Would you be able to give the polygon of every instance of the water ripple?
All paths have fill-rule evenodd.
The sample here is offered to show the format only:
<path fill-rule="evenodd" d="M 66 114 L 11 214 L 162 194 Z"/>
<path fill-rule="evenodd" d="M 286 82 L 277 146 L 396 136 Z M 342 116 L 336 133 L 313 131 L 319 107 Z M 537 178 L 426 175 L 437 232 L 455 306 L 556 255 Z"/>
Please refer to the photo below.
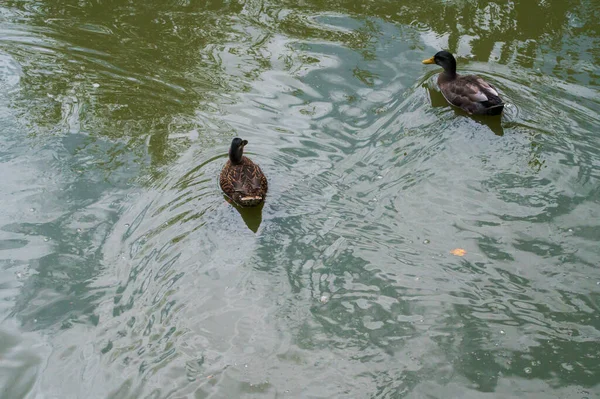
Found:
<path fill-rule="evenodd" d="M 532 394 L 580 398 L 596 388 L 599 327 L 598 216 L 598 96 L 594 36 L 576 36 L 587 22 L 568 15 L 568 30 L 561 37 L 552 20 L 527 26 L 540 35 L 511 35 L 522 21 L 514 6 L 445 4 L 443 9 L 431 2 L 415 8 L 384 2 L 365 4 L 188 3 L 184 2 L 80 4 L 70 7 L 43 1 L 16 1 L 0 8 L 0 87 L 0 119 L 9 132 L 1 137 L 6 211 L 0 217 L 0 273 L 1 317 L 20 325 L 3 329 L 2 366 L 16 382 L 2 382 L 14 396 L 30 394 L 112 397 L 431 397 Z M 438 70 L 425 68 L 419 60 L 446 45 L 458 54 L 461 70 L 479 74 L 497 85 L 508 104 L 502 120 L 473 119 L 447 105 L 434 81 Z M 216 182 L 233 135 L 248 139 L 247 155 L 260 164 L 269 179 L 270 191 L 262 210 L 239 210 L 226 202 Z M 52 349 L 35 355 L 23 347 L 48 341 Z M 457 247 L 467 251 L 462 257 L 449 253 Z"/>

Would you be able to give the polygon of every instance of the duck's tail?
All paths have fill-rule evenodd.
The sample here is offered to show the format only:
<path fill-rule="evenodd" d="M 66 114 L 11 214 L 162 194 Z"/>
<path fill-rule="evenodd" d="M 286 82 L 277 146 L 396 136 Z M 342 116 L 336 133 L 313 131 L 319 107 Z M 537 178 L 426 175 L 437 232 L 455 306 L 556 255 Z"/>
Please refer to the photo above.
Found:
<path fill-rule="evenodd" d="M 500 115 L 503 111 L 505 104 L 503 103 L 502 103 L 486 108 L 486 110 L 485 114 L 488 115 Z"/>
<path fill-rule="evenodd" d="M 263 202 L 264 200 L 264 196 L 260 195 L 247 195 L 245 196 L 240 196 L 239 199 L 239 204 L 244 207 L 251 207 L 256 206 Z"/>

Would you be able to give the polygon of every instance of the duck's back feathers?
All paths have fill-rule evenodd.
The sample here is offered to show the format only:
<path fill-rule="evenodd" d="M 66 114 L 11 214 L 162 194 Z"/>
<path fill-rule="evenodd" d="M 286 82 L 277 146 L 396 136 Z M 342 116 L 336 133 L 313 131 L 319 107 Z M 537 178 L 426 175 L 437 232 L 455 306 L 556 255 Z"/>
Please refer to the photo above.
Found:
<path fill-rule="evenodd" d="M 503 111 L 504 104 L 499 96 L 498 92 L 495 87 L 476 75 L 463 75 L 455 74 L 453 77 L 443 73 L 438 78 L 438 84 L 443 94 L 447 101 L 456 106 L 461 108 L 470 114 L 497 115 Z"/>
<path fill-rule="evenodd" d="M 224 193 L 236 203 L 241 206 L 247 207 L 259 205 L 265 198 L 268 188 L 268 183 L 266 178 L 259 166 L 243 155 L 241 163 L 233 164 L 229 159 L 223 168 L 220 175 L 220 186 Z"/>

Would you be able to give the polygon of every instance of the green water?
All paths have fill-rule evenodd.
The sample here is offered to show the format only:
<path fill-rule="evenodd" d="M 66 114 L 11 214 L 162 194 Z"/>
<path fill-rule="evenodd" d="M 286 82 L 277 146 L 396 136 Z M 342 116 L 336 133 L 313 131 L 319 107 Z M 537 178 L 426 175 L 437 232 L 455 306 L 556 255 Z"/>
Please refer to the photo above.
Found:
<path fill-rule="evenodd" d="M 365 1 L 25 0 L 5 0 L 0 3 L 0 127 L 0 398 L 17 398 L 592 398 L 600 396 L 600 5 L 597 1 Z M 497 86 L 508 105 L 501 119 L 474 119 L 447 106 L 435 82 L 439 67 L 420 64 L 443 47 L 457 54 L 460 71 L 479 74 Z M 263 210 L 239 212 L 225 201 L 216 181 L 231 139 L 237 135 L 249 141 L 247 153 L 267 174 L 271 190 Z M 467 250 L 463 258 L 450 253 L 455 247 Z"/>

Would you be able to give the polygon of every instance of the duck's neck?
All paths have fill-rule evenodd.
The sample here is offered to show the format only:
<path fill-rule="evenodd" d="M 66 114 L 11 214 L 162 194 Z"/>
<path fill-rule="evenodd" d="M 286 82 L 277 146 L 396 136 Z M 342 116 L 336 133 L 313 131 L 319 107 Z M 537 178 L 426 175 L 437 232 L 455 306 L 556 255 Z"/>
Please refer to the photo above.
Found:
<path fill-rule="evenodd" d="M 445 63 L 441 65 L 444 70 L 443 74 L 446 80 L 450 80 L 455 79 L 457 75 L 456 70 L 456 63 L 455 59 L 451 59 L 449 60 L 444 60 L 448 62 L 445 62 Z"/>
<path fill-rule="evenodd" d="M 438 82 L 447 82 L 452 81 L 456 79 L 458 75 L 457 74 L 454 70 L 454 72 L 446 71 L 441 72 L 438 77 Z"/>
<path fill-rule="evenodd" d="M 243 150 L 239 149 L 238 149 L 234 151 L 229 150 L 229 159 L 232 164 L 236 165 L 242 163 L 243 155 Z"/>

